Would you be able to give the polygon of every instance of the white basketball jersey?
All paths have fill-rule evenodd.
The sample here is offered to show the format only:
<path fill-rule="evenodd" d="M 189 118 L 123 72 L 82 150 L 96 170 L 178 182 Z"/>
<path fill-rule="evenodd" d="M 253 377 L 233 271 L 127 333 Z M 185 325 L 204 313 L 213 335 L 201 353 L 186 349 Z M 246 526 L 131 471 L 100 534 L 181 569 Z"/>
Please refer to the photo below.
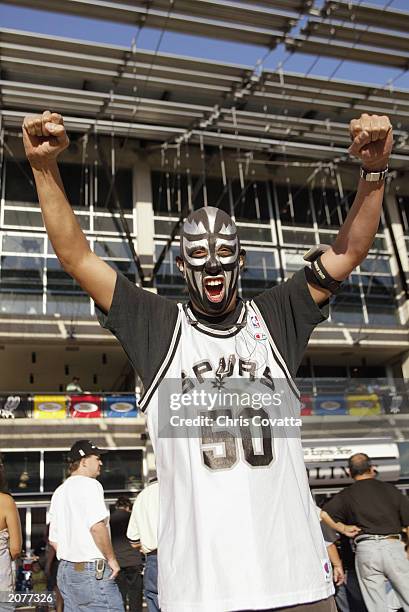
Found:
<path fill-rule="evenodd" d="M 141 402 L 141 409 L 147 408 L 148 428 L 155 449 L 157 473 L 160 486 L 160 514 L 158 534 L 159 598 L 162 612 L 229 612 L 239 610 L 261 610 L 315 601 L 329 597 L 333 592 L 331 570 L 316 511 L 310 492 L 299 434 L 296 427 L 282 428 L 284 418 L 296 420 L 300 412 L 298 392 L 255 303 L 244 304 L 239 319 L 229 330 L 216 330 L 198 322 L 188 307 L 179 305 L 179 314 L 173 338 L 166 357 L 154 381 Z M 208 379 L 235 386 L 238 380 L 254 392 L 274 378 L 288 388 L 279 405 L 259 408 L 243 407 L 233 412 L 227 407 L 221 415 L 240 418 L 241 437 L 232 438 L 221 423 L 213 428 L 206 425 L 197 430 L 203 435 L 165 437 L 161 435 L 161 414 L 173 413 L 164 403 L 158 387 L 162 380 L 195 379 L 198 389 Z M 253 436 L 254 430 L 242 419 L 255 415 L 268 418 L 261 437 Z M 196 413 L 204 415 L 200 406 Z"/>

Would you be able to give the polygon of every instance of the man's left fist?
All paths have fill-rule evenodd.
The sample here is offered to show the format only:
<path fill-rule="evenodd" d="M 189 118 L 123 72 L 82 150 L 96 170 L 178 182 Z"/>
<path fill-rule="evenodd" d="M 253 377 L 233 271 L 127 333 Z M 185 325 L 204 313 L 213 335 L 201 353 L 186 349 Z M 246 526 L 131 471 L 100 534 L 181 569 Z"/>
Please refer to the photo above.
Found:
<path fill-rule="evenodd" d="M 393 143 L 392 126 L 388 117 L 384 115 L 381 116 L 375 115 L 362 114 L 360 119 L 351 120 L 350 125 L 350 132 L 352 143 L 348 151 L 352 155 L 361 159 L 364 169 L 373 172 L 384 170 L 387 166 Z"/>

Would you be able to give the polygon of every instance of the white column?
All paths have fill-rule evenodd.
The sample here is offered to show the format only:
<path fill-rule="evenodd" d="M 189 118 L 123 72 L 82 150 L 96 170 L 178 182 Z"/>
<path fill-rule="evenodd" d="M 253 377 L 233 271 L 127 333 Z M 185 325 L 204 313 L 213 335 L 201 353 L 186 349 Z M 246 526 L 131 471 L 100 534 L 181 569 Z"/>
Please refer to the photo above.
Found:
<path fill-rule="evenodd" d="M 134 215 L 134 223 L 136 238 L 135 250 L 138 255 L 147 283 L 152 277 L 152 271 L 154 264 L 154 229 L 153 208 L 151 178 L 151 173 L 149 165 L 145 161 L 139 160 L 133 168 L 133 193 Z"/>

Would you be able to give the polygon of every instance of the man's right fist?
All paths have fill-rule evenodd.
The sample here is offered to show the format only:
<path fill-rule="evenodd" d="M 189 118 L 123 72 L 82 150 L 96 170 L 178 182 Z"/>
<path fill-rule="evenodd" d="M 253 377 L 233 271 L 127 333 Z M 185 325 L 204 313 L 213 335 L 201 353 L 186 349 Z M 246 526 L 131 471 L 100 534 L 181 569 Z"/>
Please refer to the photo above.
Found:
<path fill-rule="evenodd" d="M 60 114 L 45 111 L 42 115 L 29 115 L 25 117 L 23 124 L 23 139 L 26 155 L 33 168 L 45 168 L 51 161 L 55 160 L 60 153 L 69 146 L 69 140 L 65 130 L 63 119 Z"/>

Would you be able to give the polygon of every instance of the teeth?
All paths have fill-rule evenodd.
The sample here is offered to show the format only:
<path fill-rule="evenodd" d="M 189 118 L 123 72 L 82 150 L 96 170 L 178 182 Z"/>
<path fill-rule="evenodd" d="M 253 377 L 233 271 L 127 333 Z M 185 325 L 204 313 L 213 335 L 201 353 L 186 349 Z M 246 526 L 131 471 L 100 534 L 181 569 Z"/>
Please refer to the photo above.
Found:
<path fill-rule="evenodd" d="M 222 281 L 218 280 L 207 280 L 206 283 L 207 286 L 217 286 L 222 284 Z"/>

